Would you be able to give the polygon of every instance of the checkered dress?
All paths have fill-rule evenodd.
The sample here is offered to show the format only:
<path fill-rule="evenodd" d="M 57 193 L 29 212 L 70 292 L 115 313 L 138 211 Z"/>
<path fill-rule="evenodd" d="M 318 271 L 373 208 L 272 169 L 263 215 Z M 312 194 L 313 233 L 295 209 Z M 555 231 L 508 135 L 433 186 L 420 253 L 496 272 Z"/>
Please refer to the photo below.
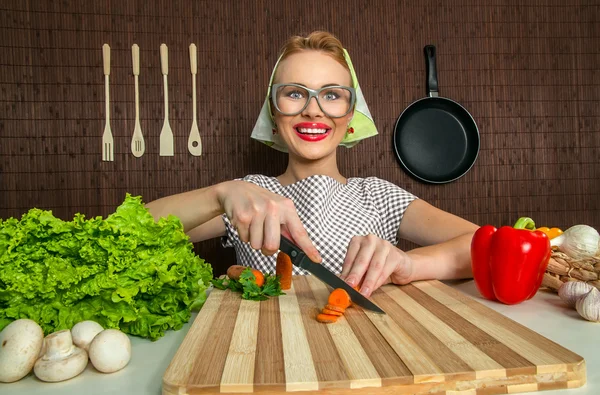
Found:
<path fill-rule="evenodd" d="M 260 186 L 273 192 L 291 199 L 294 203 L 300 219 L 323 259 L 322 264 L 334 273 L 339 274 L 351 238 L 356 235 L 373 234 L 392 243 L 397 244 L 397 232 L 403 215 L 408 206 L 416 197 L 392 183 L 375 177 L 361 178 L 347 178 L 347 184 L 343 184 L 328 176 L 316 175 L 286 186 L 281 185 L 277 178 L 260 175 L 248 175 L 242 179 Z M 222 246 L 235 248 L 238 264 L 253 267 L 266 273 L 275 273 L 276 255 L 266 256 L 252 248 L 249 243 L 242 242 L 227 216 L 222 215 L 226 228 L 226 235 L 222 239 Z M 304 270 L 294 267 L 294 275 L 306 274 Z"/>

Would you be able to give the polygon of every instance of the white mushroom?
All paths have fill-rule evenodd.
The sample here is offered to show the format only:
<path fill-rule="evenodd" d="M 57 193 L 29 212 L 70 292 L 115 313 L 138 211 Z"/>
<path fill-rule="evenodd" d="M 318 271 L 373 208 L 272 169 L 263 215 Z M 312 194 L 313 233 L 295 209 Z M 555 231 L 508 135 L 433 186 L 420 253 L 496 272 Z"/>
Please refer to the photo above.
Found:
<path fill-rule="evenodd" d="M 87 351 L 89 350 L 89 346 L 91 342 L 96 335 L 104 330 L 104 329 L 101 325 L 94 321 L 87 320 L 78 323 L 72 327 L 71 331 L 73 342 L 76 346 L 82 348 Z"/>
<path fill-rule="evenodd" d="M 98 334 L 92 341 L 89 348 L 89 354 L 90 360 L 95 368 L 99 371 L 105 373 L 110 373 L 115 372 L 125 367 L 128 363 L 131 357 L 131 343 L 129 337 L 121 331 L 114 329 L 106 329 Z"/>
<path fill-rule="evenodd" d="M 27 375 L 32 369 L 42 347 L 42 343 L 44 336 L 43 331 L 39 325 L 34 321 L 29 319 L 18 319 L 6 326 L 0 334 L 0 382 L 13 382 L 19 380 Z"/>
<path fill-rule="evenodd" d="M 67 380 L 78 375 L 86 368 L 88 360 L 88 356 L 86 351 L 73 345 L 71 333 L 68 329 L 49 334 L 45 339 L 46 353 L 34 364 L 34 373 L 40 380 L 50 382 L 55 382 Z"/>

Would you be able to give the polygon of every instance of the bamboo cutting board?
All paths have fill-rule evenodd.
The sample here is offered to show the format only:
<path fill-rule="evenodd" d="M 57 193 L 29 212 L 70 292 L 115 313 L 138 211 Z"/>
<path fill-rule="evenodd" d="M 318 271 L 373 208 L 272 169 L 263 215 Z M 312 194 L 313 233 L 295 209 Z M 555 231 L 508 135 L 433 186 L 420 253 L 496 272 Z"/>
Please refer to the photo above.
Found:
<path fill-rule="evenodd" d="M 163 394 L 200 394 L 303 391 L 316 394 L 497 394 L 580 387 L 586 380 L 585 362 L 583 358 L 438 281 L 419 282 L 404 286 L 387 285 L 376 291 L 371 299 L 388 314 L 382 315 L 351 306 L 336 324 L 323 324 L 316 321 L 315 316 L 326 303 L 330 289 L 313 276 L 295 276 L 292 287 L 285 295 L 261 302 L 241 300 L 241 294 L 228 291 L 213 290 L 194 322 L 163 377 Z"/>

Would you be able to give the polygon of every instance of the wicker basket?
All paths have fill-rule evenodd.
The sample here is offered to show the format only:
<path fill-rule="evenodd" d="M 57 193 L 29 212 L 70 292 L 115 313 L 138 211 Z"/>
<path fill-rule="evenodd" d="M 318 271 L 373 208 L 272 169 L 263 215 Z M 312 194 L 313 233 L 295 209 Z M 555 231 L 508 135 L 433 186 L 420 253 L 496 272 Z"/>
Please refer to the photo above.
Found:
<path fill-rule="evenodd" d="M 542 286 L 557 292 L 559 288 L 564 282 L 571 281 L 579 281 L 586 282 L 600 289 L 600 253 L 593 257 L 576 260 L 557 250 L 553 250 L 551 258 L 542 282 Z"/>

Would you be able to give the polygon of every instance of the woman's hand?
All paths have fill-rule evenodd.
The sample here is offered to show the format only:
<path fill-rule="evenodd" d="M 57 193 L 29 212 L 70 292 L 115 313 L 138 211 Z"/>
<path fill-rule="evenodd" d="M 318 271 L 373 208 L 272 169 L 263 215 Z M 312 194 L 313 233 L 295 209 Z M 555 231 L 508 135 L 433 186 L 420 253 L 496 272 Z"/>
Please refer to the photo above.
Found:
<path fill-rule="evenodd" d="M 217 197 L 232 225 L 236 228 L 241 240 L 249 243 L 256 250 L 261 250 L 264 255 L 272 255 L 278 251 L 281 233 L 291 238 L 313 261 L 320 262 L 321 258 L 299 218 L 293 201 L 252 183 L 244 181 L 230 181 L 218 185 Z"/>
<path fill-rule="evenodd" d="M 360 293 L 368 297 L 381 286 L 387 283 L 406 284 L 412 281 L 413 267 L 413 262 L 410 256 L 387 241 L 372 234 L 365 236 L 355 236 L 351 239 L 342 268 L 340 277 L 352 286 L 360 285 Z"/>

